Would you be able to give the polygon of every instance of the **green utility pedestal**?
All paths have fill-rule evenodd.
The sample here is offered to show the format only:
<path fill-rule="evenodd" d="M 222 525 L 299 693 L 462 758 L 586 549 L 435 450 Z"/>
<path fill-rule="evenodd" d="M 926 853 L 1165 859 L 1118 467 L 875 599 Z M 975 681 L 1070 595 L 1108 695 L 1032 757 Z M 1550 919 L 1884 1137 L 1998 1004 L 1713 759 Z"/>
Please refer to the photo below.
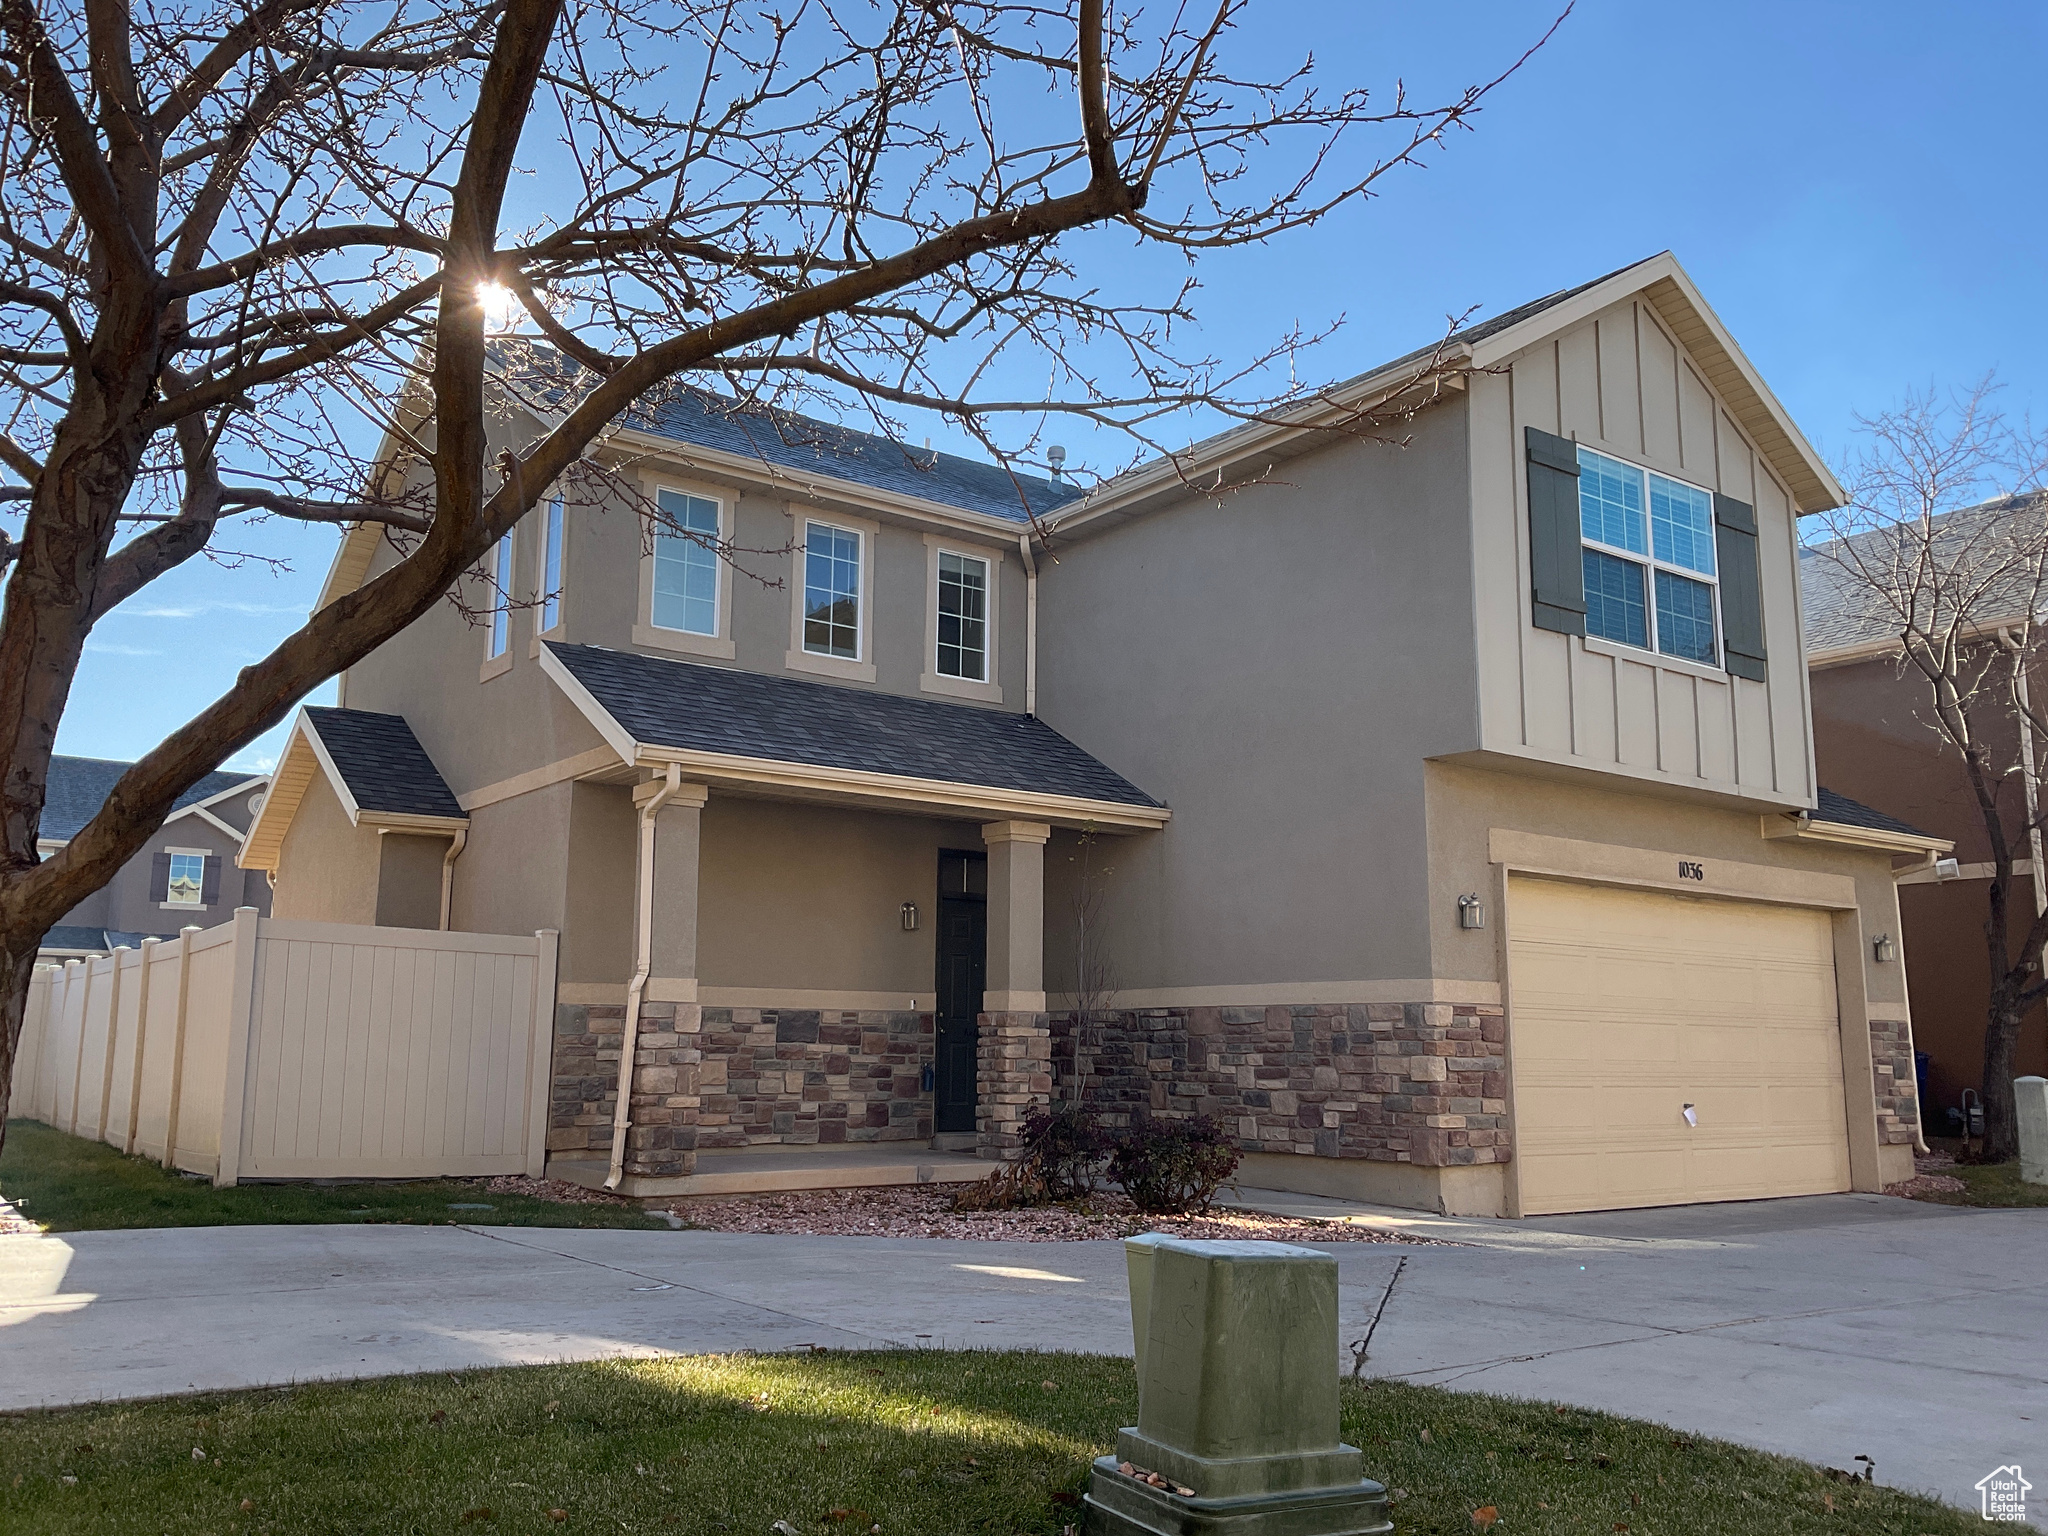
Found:
<path fill-rule="evenodd" d="M 1154 1234 L 1126 1241 L 1140 1395 L 1138 1425 L 1120 1431 L 1117 1454 L 1097 1459 L 1085 1503 L 1089 1536 L 1364 1536 L 1392 1531 L 1384 1488 L 1362 1477 L 1362 1453 L 1339 1441 L 1337 1264 L 1324 1252 L 1281 1243 L 1189 1241 Z"/>

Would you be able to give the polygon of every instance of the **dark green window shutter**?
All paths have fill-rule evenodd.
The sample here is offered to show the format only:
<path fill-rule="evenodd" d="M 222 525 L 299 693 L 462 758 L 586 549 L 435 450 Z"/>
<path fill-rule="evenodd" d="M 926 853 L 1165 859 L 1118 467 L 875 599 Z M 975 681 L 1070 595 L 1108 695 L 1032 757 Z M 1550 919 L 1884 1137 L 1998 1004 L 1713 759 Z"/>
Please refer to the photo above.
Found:
<path fill-rule="evenodd" d="M 1725 667 L 1730 674 L 1757 681 L 1766 680 L 1766 657 L 1760 586 L 1757 526 L 1752 506 L 1718 493 L 1714 497 Z"/>
<path fill-rule="evenodd" d="M 152 903 L 162 903 L 167 900 L 170 871 L 171 855 L 165 851 L 153 855 L 152 860 L 148 900 Z"/>
<path fill-rule="evenodd" d="M 1571 441 L 1530 427 L 1525 428 L 1527 453 L 1534 627 L 1562 633 L 1584 635 L 1586 610 L 1578 488 L 1579 470 L 1576 445 Z"/>

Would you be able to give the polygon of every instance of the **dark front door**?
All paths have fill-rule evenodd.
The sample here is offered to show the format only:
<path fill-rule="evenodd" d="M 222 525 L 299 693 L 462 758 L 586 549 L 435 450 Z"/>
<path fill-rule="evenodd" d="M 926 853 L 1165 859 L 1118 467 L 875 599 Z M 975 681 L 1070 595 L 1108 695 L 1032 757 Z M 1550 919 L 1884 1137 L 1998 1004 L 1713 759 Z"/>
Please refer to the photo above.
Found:
<path fill-rule="evenodd" d="M 975 1131 L 978 1025 L 986 974 L 986 854 L 943 850 L 940 855 L 936 977 L 937 1012 L 934 1069 L 934 1130 L 940 1134 Z"/>

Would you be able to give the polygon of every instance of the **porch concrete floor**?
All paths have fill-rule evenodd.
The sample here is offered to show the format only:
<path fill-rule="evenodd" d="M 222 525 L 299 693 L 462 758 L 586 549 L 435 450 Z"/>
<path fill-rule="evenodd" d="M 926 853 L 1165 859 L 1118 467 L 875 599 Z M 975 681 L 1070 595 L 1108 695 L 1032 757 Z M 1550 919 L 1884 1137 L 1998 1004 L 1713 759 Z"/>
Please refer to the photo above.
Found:
<path fill-rule="evenodd" d="M 890 1142 L 829 1146 L 768 1145 L 699 1151 L 693 1174 L 667 1178 L 625 1177 L 618 1192 L 636 1198 L 660 1198 L 882 1186 L 971 1182 L 989 1175 L 996 1164 L 968 1154 L 933 1151 L 923 1143 Z M 546 1166 L 547 1176 L 593 1188 L 601 1187 L 609 1166 L 603 1159 L 550 1157 Z"/>

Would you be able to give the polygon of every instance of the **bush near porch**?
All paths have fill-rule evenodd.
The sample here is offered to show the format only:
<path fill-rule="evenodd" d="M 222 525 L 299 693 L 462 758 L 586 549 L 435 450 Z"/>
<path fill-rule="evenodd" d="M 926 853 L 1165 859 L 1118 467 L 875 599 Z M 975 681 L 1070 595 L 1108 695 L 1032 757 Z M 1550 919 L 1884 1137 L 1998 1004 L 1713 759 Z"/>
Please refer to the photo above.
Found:
<path fill-rule="evenodd" d="M 912 1352 L 702 1357 L 481 1371 L 237 1392 L 0 1416 L 0 1528 L 53 1536 L 183 1536 L 227 1532 L 287 1536 L 316 1532 L 643 1532 L 940 1536 L 988 1532 L 1053 1536 L 1078 1523 L 1089 1465 L 1136 1411 L 1129 1361 L 1068 1354 Z M 1683 1533 L 1687 1536 L 1954 1536 L 1982 1526 L 1976 1515 L 1891 1489 L 1832 1479 L 1810 1465 L 1611 1416 L 1388 1382 L 1344 1386 L 1343 1432 L 1393 1490 L 1395 1527 L 1406 1533 Z"/>

